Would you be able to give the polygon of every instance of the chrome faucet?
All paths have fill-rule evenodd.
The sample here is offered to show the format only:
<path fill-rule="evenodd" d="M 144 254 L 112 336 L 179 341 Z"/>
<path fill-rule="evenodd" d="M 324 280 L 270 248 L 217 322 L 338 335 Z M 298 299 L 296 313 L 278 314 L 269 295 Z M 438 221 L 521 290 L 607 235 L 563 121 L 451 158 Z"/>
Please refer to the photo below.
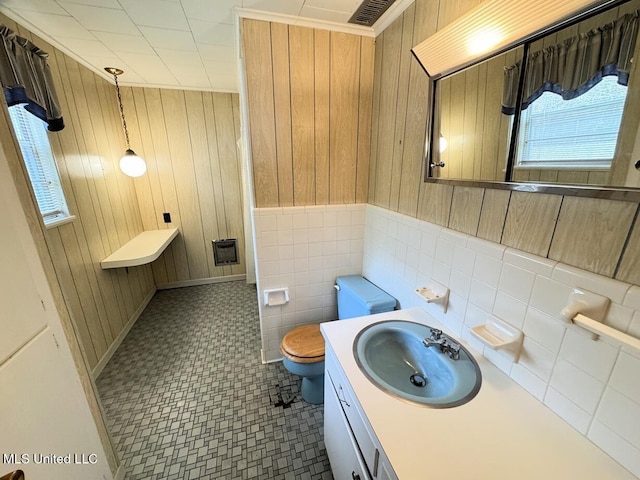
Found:
<path fill-rule="evenodd" d="M 423 340 L 423 343 L 427 348 L 432 347 L 439 347 L 442 351 L 442 348 L 446 342 L 446 338 L 442 338 L 442 331 L 438 329 L 432 328 L 430 330 L 431 335 Z"/>
<path fill-rule="evenodd" d="M 439 329 L 431 328 L 429 337 L 423 339 L 424 346 L 428 348 L 433 347 L 438 347 L 441 352 L 446 354 L 453 360 L 459 360 L 461 345 L 454 341 L 440 330 Z"/>

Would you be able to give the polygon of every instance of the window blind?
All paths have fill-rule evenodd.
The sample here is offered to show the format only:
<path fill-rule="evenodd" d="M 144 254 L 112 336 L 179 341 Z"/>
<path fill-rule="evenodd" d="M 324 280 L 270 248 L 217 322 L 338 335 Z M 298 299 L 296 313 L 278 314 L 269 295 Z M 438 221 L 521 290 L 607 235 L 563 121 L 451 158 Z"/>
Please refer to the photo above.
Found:
<path fill-rule="evenodd" d="M 563 100 L 559 95 L 548 92 L 522 112 L 518 148 L 518 164 L 522 166 L 557 167 L 562 165 L 574 167 L 608 167 L 614 155 L 627 91 L 627 87 L 616 84 L 616 77 L 605 77 L 600 84 L 582 96 L 572 100 Z"/>
<path fill-rule="evenodd" d="M 60 181 L 59 175 L 47 134 L 46 123 L 26 110 L 22 104 L 9 107 L 9 113 L 38 205 L 41 214 L 45 225 L 65 217 L 69 216 L 68 209 Z"/>

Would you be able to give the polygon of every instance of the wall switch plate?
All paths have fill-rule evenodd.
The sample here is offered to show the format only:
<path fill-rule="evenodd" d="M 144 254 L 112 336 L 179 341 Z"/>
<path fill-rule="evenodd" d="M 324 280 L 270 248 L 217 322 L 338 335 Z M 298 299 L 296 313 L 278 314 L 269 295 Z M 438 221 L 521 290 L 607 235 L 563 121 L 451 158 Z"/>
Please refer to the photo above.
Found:
<path fill-rule="evenodd" d="M 166 212 L 164 213 L 163 214 L 163 219 L 165 223 L 171 223 L 171 217 L 170 213 Z"/>

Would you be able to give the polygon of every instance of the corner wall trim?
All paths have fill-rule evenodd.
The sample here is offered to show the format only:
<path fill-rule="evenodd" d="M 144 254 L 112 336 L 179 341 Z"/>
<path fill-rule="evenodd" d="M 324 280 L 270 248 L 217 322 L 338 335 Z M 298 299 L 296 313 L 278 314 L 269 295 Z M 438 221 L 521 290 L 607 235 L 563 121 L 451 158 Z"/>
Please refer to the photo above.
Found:
<path fill-rule="evenodd" d="M 117 337 L 91 372 L 91 376 L 94 381 L 96 381 L 102 371 L 113 355 L 142 313 L 155 294 L 157 289 L 153 287 L 136 310 L 127 324 Z"/>
<path fill-rule="evenodd" d="M 157 290 L 161 290 L 185 287 L 219 283 L 243 280 L 246 280 L 246 274 L 238 274 L 236 275 L 231 275 L 219 277 L 213 277 L 201 279 L 181 281 L 163 284 L 157 286 Z"/>
<path fill-rule="evenodd" d="M 114 480 L 124 480 L 125 474 L 125 467 L 123 463 L 121 463 L 119 467 L 114 476 Z"/>

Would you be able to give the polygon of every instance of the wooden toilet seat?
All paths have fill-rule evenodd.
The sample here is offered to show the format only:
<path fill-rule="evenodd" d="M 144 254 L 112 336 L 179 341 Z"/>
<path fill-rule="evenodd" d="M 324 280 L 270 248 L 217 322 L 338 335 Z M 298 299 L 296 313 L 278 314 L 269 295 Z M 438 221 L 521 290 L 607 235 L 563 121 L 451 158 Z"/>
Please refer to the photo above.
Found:
<path fill-rule="evenodd" d="M 314 324 L 310 325 L 305 325 L 295 328 L 286 334 L 281 343 L 280 350 L 283 356 L 294 362 L 301 363 L 316 363 L 324 360 L 325 354 L 325 348 L 324 339 L 321 333 L 319 324 Z"/>

